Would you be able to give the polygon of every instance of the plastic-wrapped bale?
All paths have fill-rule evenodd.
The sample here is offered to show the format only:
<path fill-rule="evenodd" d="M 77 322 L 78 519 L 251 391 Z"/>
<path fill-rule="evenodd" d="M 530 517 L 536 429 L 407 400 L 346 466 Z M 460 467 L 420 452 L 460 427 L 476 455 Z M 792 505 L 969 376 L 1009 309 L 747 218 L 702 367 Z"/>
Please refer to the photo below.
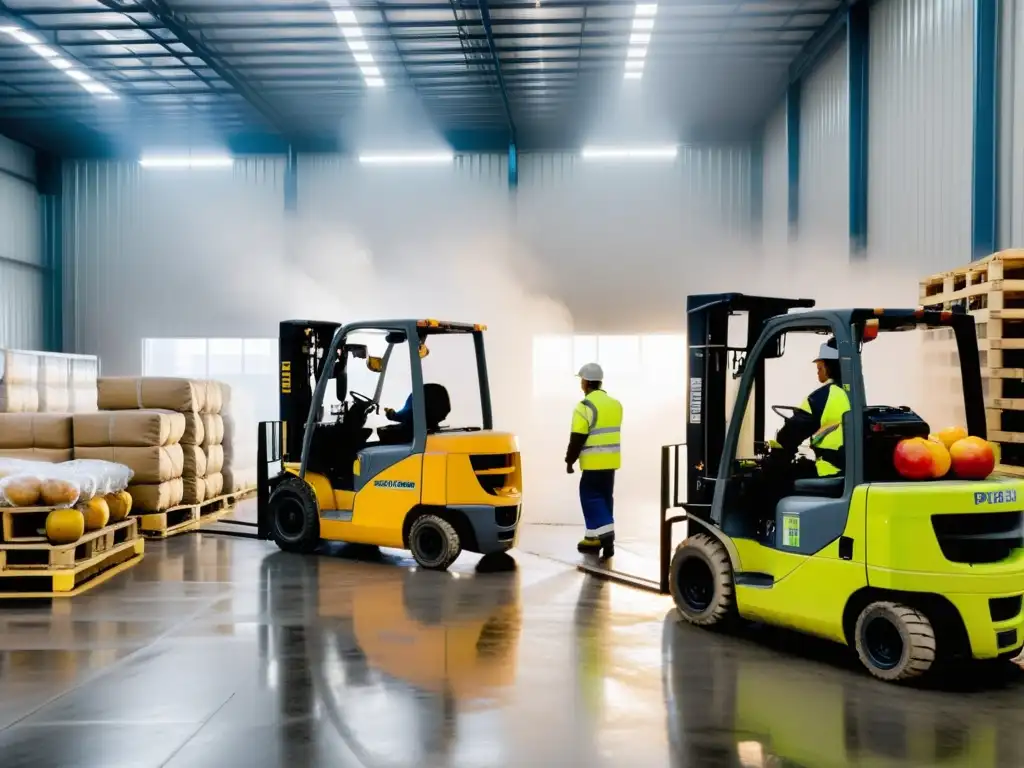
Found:
<path fill-rule="evenodd" d="M 73 415 L 74 445 L 81 448 L 117 446 L 122 447 L 155 447 L 179 444 L 186 430 L 186 418 L 184 414 L 163 410 L 138 410 L 134 411 L 105 411 Z"/>
<path fill-rule="evenodd" d="M 183 446 L 184 461 L 182 478 L 184 485 L 183 504 L 199 504 L 206 500 L 206 484 L 204 478 L 207 473 L 207 454 L 201 447 L 192 445 Z"/>
<path fill-rule="evenodd" d="M 203 408 L 201 409 L 204 414 L 221 414 L 223 409 L 224 395 L 224 391 L 227 386 L 218 381 L 208 380 L 201 383 L 205 385 L 205 395 Z"/>
<path fill-rule="evenodd" d="M 74 454 L 76 459 L 98 459 L 125 465 L 133 471 L 133 484 L 158 484 L 182 477 L 184 461 L 183 447 L 177 444 L 167 446 L 133 447 L 110 446 L 104 447 L 75 447 Z"/>
<path fill-rule="evenodd" d="M 206 381 L 181 378 L 157 377 L 100 377 L 98 381 L 98 401 L 100 410 L 164 409 L 183 413 L 194 412 L 201 412 L 205 409 L 208 386 Z"/>
<path fill-rule="evenodd" d="M 38 382 L 39 378 L 39 354 L 26 351 L 3 349 L 0 353 L 0 413 L 33 413 L 39 410 Z"/>
<path fill-rule="evenodd" d="M 224 493 L 237 493 L 255 488 L 257 484 L 257 471 L 256 467 L 240 469 L 225 467 L 222 473 L 224 480 Z"/>
<path fill-rule="evenodd" d="M 185 429 L 180 442 L 184 445 L 203 446 L 205 438 L 204 416 L 197 413 L 189 412 L 182 414 L 185 420 Z"/>
<path fill-rule="evenodd" d="M 38 410 L 42 413 L 68 413 L 71 409 L 70 370 L 70 359 L 64 355 L 48 354 L 43 353 L 39 355 L 37 387 L 39 402 Z"/>
<path fill-rule="evenodd" d="M 202 416 L 204 428 L 204 436 L 201 445 L 205 448 L 222 445 L 225 437 L 225 426 L 223 417 L 217 414 L 206 414 Z"/>
<path fill-rule="evenodd" d="M 182 503 L 184 492 L 183 480 L 179 477 L 159 484 L 131 484 L 127 489 L 132 498 L 132 513 L 146 512 L 153 513 L 162 512 Z"/>
<path fill-rule="evenodd" d="M 0 413 L 0 449 L 9 450 L 43 449 L 52 450 L 69 450 L 72 446 L 72 416 L 64 414 L 17 413 Z"/>
<path fill-rule="evenodd" d="M 212 499 L 224 494 L 224 479 L 222 473 L 209 473 L 204 479 L 205 483 L 206 499 Z"/>
<path fill-rule="evenodd" d="M 69 375 L 69 410 L 74 413 L 90 413 L 98 410 L 98 382 L 99 362 L 97 357 L 88 355 L 68 355 Z"/>
<path fill-rule="evenodd" d="M 73 449 L 69 448 L 65 449 L 32 448 L 16 449 L 4 449 L 0 448 L 0 459 L 5 458 L 14 458 L 49 463 L 62 463 L 73 459 Z"/>

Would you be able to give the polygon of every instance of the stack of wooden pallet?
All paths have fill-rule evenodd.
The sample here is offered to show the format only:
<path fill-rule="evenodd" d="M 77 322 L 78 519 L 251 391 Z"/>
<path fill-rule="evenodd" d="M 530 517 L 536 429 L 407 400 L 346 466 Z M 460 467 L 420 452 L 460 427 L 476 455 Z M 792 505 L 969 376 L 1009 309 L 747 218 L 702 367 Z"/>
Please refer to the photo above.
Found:
<path fill-rule="evenodd" d="M 1009 250 L 1000 252 L 966 266 L 933 275 L 920 282 L 919 303 L 927 308 L 955 309 L 962 308 L 974 316 L 977 328 L 989 440 L 997 445 L 1001 470 L 1024 475 L 1024 250 Z M 940 398 L 953 423 L 964 423 L 963 398 L 957 349 L 951 328 L 926 331 L 924 361 L 935 397 Z"/>

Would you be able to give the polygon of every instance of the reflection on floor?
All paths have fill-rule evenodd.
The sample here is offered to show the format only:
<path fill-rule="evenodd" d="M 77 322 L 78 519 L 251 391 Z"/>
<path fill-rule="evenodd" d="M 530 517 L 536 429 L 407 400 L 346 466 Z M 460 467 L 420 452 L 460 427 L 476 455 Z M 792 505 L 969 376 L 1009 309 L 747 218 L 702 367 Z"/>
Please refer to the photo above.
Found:
<path fill-rule="evenodd" d="M 864 677 L 853 660 L 832 646 L 764 629 L 729 638 L 678 625 L 668 599 L 586 578 L 543 552 L 571 561 L 576 530 L 529 528 L 522 547 L 542 555 L 517 553 L 515 571 L 487 568 L 465 555 L 450 575 L 417 571 L 406 558 L 339 549 L 315 557 L 290 556 L 263 542 L 195 534 L 152 544 L 139 568 L 79 599 L 45 606 L 10 606 L 0 612 L 0 751 L 2 768 L 159 766 L 229 768 L 236 766 L 464 766 L 468 768 L 554 766 L 763 766 L 927 765 L 986 766 L 1024 764 L 1024 680 L 1013 665 L 978 668 L 950 683 L 956 691 L 893 688 Z"/>

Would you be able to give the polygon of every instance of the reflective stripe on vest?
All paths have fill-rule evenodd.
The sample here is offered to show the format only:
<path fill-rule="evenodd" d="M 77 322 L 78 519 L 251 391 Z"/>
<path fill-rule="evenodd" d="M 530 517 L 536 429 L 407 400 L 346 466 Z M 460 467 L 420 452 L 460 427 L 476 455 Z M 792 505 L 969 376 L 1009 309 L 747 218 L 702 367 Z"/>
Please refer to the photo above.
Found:
<path fill-rule="evenodd" d="M 810 445 L 816 456 L 816 468 L 818 475 L 823 477 L 842 473 L 845 465 L 844 440 L 842 421 L 843 417 L 850 409 L 849 399 L 845 391 L 840 386 L 832 384 L 829 388 L 828 398 L 820 417 L 820 427 L 810 440 Z M 806 411 L 812 412 L 806 399 L 800 408 Z"/>
<path fill-rule="evenodd" d="M 622 405 L 602 390 L 596 390 L 587 394 L 585 399 L 578 403 L 574 411 L 572 431 L 579 434 L 587 434 L 587 439 L 580 453 L 580 468 L 585 471 L 598 470 L 619 469 L 621 465 L 620 433 L 622 418 Z"/>

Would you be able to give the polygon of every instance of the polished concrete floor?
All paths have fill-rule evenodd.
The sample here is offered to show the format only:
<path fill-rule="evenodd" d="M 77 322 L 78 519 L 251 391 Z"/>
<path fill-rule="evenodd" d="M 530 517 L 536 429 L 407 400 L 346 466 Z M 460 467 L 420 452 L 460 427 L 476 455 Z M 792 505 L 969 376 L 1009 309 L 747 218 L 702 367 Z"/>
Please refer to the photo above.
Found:
<path fill-rule="evenodd" d="M 1014 664 L 977 667 L 930 687 L 898 688 L 877 683 L 861 673 L 850 656 L 827 644 L 763 629 L 728 638 L 677 624 L 668 599 L 585 577 L 572 568 L 574 530 L 530 526 L 525 532 L 515 571 L 481 572 L 474 558 L 465 555 L 450 574 L 418 572 L 398 556 L 368 562 L 348 551 L 308 557 L 283 554 L 267 543 L 202 534 L 151 543 L 140 567 L 78 599 L 40 606 L 0 605 L 0 768 L 50 768 L 330 766 L 402 767 L 677 766 L 1024 766 L 1024 673 Z M 621 563 L 644 551 L 642 541 L 621 543 Z"/>

